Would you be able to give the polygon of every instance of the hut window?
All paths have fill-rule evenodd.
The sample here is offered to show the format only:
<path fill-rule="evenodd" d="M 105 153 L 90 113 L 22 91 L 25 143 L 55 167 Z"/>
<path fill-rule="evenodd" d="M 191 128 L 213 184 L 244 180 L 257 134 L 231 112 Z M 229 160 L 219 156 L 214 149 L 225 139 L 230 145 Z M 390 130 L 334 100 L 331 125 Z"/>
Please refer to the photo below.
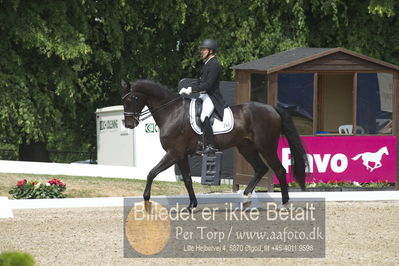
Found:
<path fill-rule="evenodd" d="M 267 103 L 267 76 L 264 74 L 251 74 L 251 101 L 255 101 L 263 103 Z"/>
<path fill-rule="evenodd" d="M 353 129 L 353 121 L 354 119 L 353 114 L 354 102 L 353 85 L 354 73 L 320 73 L 318 76 L 318 113 L 317 134 L 339 134 L 339 129 L 343 126 L 351 126 Z"/>
<path fill-rule="evenodd" d="M 298 130 L 301 135 L 312 135 L 313 133 L 313 73 L 278 73 L 278 106 L 287 110 L 291 115 Z"/>
<path fill-rule="evenodd" d="M 392 134 L 392 120 L 393 98 L 392 91 L 393 75 L 390 73 L 359 73 L 357 81 L 357 103 L 356 122 L 357 128 L 362 130 L 357 130 L 356 134 Z"/>

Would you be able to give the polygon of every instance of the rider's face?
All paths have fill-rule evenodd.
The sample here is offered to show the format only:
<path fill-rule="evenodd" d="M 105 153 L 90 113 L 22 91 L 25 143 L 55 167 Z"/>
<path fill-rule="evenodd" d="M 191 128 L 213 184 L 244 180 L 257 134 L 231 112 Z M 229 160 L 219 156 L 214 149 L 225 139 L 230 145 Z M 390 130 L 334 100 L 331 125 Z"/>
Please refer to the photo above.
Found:
<path fill-rule="evenodd" d="M 205 48 L 201 48 L 200 51 L 202 58 L 205 59 L 208 57 L 210 51 L 208 50 L 210 49 Z"/>

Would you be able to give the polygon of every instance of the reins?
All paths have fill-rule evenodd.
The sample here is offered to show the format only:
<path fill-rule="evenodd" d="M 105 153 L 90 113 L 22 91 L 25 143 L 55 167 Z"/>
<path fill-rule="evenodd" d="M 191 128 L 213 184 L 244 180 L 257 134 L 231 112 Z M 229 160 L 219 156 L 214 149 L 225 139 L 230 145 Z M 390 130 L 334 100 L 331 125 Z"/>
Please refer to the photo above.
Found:
<path fill-rule="evenodd" d="M 182 98 L 183 98 L 180 94 L 179 96 L 165 103 L 151 111 L 148 109 L 139 113 L 133 112 L 124 112 L 124 115 L 127 116 L 133 116 L 133 117 L 137 122 L 141 122 L 145 120 L 162 110 L 169 105 L 174 102 Z M 134 95 L 130 92 L 125 95 L 121 98 L 123 99 L 129 95 L 129 94 Z M 142 116 L 146 116 L 142 118 L 139 117 Z"/>

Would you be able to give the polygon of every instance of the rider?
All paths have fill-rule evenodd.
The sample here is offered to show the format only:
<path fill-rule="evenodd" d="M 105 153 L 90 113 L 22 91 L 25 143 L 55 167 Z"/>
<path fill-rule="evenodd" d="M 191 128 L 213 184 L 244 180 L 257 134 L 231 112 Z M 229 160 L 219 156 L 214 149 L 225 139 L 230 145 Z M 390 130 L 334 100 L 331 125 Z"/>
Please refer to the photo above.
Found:
<path fill-rule="evenodd" d="M 193 92 L 199 92 L 200 94 L 199 98 L 203 99 L 203 107 L 200 119 L 203 124 L 203 130 L 207 146 L 203 153 L 206 154 L 212 153 L 216 151 L 214 140 L 212 127 L 209 119 L 214 110 L 222 121 L 223 117 L 225 102 L 219 90 L 219 81 L 221 73 L 221 67 L 216 57 L 217 43 L 214 39 L 205 39 L 200 46 L 200 52 L 202 57 L 205 61 L 201 73 L 199 80 L 191 87 L 181 89 L 179 93 L 189 94 Z"/>

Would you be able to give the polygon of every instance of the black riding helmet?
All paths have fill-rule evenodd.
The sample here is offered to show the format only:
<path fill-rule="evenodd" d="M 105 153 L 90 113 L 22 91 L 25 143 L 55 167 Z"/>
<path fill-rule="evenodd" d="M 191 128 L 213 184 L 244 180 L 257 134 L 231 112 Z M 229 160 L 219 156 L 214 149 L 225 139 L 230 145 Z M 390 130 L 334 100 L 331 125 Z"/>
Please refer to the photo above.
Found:
<path fill-rule="evenodd" d="M 199 47 L 201 48 L 205 48 L 216 51 L 217 49 L 217 42 L 215 40 L 211 39 L 205 39 L 201 44 Z"/>

